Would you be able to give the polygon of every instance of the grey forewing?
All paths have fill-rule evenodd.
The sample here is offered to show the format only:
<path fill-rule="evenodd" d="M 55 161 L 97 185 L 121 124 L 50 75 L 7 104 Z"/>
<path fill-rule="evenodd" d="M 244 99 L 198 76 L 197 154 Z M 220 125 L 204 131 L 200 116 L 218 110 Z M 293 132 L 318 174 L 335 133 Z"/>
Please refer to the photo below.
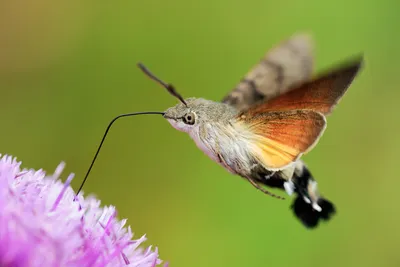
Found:
<path fill-rule="evenodd" d="M 246 109 L 260 101 L 264 101 L 288 91 L 296 85 L 300 84 L 306 81 L 311 77 L 313 70 L 313 45 L 310 36 L 303 34 L 299 34 L 293 36 L 287 40 L 271 50 L 262 58 L 260 62 L 251 69 L 241 81 L 222 101 L 222 102 L 230 105 L 241 111 Z"/>

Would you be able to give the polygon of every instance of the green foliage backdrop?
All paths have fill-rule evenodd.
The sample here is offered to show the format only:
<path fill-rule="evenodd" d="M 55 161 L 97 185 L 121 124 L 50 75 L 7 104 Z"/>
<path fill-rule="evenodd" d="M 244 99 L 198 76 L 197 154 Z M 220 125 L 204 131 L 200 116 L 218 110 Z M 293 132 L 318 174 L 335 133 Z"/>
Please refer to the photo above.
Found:
<path fill-rule="evenodd" d="M 306 231 L 289 211 L 291 200 L 281 201 L 263 195 L 239 178 L 232 176 L 198 150 L 188 136 L 173 129 L 160 117 L 139 117 L 119 121 L 111 132 L 85 189 L 85 193 L 94 193 L 106 204 L 117 205 L 120 217 L 127 217 L 137 235 L 147 233 L 149 242 L 159 247 L 161 256 L 175 267 L 188 266 L 308 266 L 399 266 L 400 225 L 398 154 L 400 150 L 398 100 L 400 96 L 398 67 L 400 40 L 398 32 L 400 4 L 396 0 L 278 1 L 252 0 L 245 1 L 215 0 L 191 1 L 178 0 L 160 1 L 99 1 L 85 0 L 59 1 L 39 0 L 35 1 L 4 1 L 0 3 L 0 88 L 1 92 L 0 121 L 0 152 L 18 156 L 27 167 L 44 168 L 51 172 L 61 160 L 67 161 L 67 171 L 78 174 L 73 184 L 76 189 L 88 166 L 107 124 L 112 117 L 120 113 L 149 110 L 164 110 L 177 102 L 154 83 L 148 80 L 136 67 L 136 62 L 142 61 L 164 79 L 173 83 L 185 97 L 198 96 L 218 100 L 229 91 L 268 48 L 297 31 L 313 32 L 316 42 L 317 71 L 364 51 L 367 65 L 328 121 L 328 129 L 317 147 L 304 158 L 319 182 L 322 192 L 336 203 L 339 213 L 330 224 L 324 224 L 314 231 Z"/>

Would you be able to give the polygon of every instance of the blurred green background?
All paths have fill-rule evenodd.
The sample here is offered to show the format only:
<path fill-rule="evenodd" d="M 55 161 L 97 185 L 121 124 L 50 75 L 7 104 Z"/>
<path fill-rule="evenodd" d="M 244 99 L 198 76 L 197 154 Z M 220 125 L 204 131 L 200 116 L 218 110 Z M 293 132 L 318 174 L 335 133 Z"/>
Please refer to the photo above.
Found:
<path fill-rule="evenodd" d="M 328 129 L 317 147 L 304 158 L 319 182 L 321 192 L 337 204 L 338 214 L 329 224 L 323 224 L 315 231 L 308 231 L 294 218 L 289 208 L 291 200 L 281 201 L 265 196 L 241 179 L 233 176 L 207 158 L 184 133 L 176 131 L 160 117 L 144 116 L 119 121 L 111 131 L 84 191 L 96 194 L 104 203 L 117 206 L 120 217 L 126 217 L 137 235 L 148 234 L 148 243 L 159 247 L 161 257 L 175 267 L 188 266 L 400 266 L 400 225 L 398 154 L 400 150 L 398 100 L 400 96 L 398 66 L 400 55 L 400 38 L 398 33 L 400 4 L 396 0 L 280 1 L 249 0 L 245 1 L 214 0 L 192 1 L 175 0 L 165 1 L 77 1 L 24 0 L 0 2 L 0 68 L 1 110 L 0 152 L 14 155 L 23 161 L 25 167 L 42 168 L 52 172 L 60 161 L 67 161 L 67 172 L 77 173 L 73 186 L 77 188 L 86 171 L 108 122 L 119 113 L 149 110 L 164 110 L 178 102 L 161 88 L 146 78 L 135 66 L 141 60 L 159 76 L 175 85 L 185 97 L 196 95 L 219 101 L 260 58 L 266 50 L 294 33 L 305 30 L 313 33 L 316 41 L 316 69 L 320 70 L 360 52 L 365 52 L 366 66 L 328 122 Z"/>

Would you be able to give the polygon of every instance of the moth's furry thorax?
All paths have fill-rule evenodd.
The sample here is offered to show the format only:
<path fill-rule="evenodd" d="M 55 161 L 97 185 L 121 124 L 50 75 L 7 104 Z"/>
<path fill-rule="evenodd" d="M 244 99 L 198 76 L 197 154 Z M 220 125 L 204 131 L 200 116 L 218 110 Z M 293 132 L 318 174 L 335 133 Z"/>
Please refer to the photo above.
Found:
<path fill-rule="evenodd" d="M 189 98 L 185 100 L 187 106 L 181 103 L 167 110 L 164 116 L 174 128 L 189 134 L 199 148 L 213 160 L 222 165 L 229 171 L 236 174 L 243 175 L 249 173 L 254 160 L 249 149 L 252 146 L 251 141 L 251 132 L 244 128 L 238 126 L 236 119 L 238 111 L 230 105 L 200 98 Z M 190 113 L 195 115 L 195 124 L 189 125 L 181 118 Z"/>

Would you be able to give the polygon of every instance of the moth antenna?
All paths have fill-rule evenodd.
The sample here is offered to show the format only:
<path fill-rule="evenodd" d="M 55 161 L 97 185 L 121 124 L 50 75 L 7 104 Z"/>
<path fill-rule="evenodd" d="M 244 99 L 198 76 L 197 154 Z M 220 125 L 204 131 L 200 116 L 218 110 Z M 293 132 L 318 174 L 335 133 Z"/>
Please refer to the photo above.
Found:
<path fill-rule="evenodd" d="M 141 112 L 122 114 L 117 116 L 113 119 L 111 121 L 108 125 L 100 143 L 92 161 L 86 174 L 76 194 L 75 199 L 76 199 L 83 187 L 95 162 L 102 146 L 109 131 L 114 122 L 119 119 L 124 117 L 140 115 L 146 115 L 150 114 L 163 115 L 166 113 L 162 112 L 155 112 L 151 111 L 149 112 Z"/>
<path fill-rule="evenodd" d="M 177 98 L 186 106 L 187 106 L 187 104 L 183 98 L 176 90 L 173 85 L 167 83 L 163 81 L 157 77 L 146 67 L 141 63 L 137 63 L 138 67 L 151 79 L 155 81 L 161 85 L 173 96 Z"/>

